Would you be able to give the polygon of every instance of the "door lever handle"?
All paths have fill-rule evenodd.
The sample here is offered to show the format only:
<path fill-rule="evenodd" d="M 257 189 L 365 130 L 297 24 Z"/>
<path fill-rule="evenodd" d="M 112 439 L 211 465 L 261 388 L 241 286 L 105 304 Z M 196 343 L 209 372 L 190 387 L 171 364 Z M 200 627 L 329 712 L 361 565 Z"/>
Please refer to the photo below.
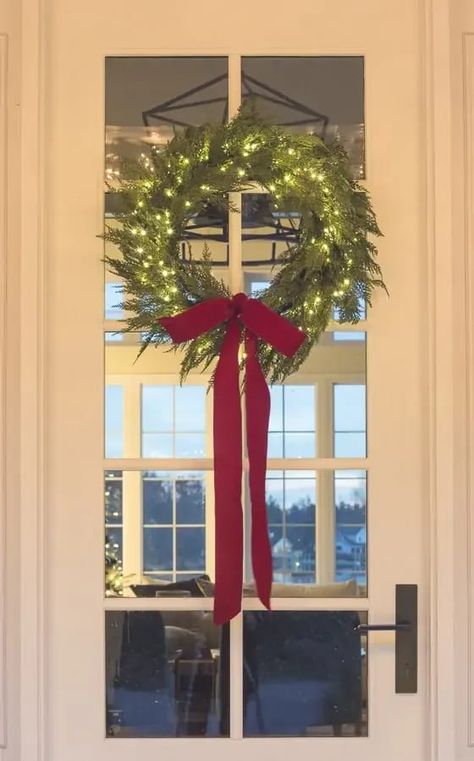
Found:
<path fill-rule="evenodd" d="M 354 630 L 360 633 L 367 633 L 373 631 L 411 631 L 414 626 L 410 623 L 399 622 L 401 623 L 387 624 L 359 624 Z"/>
<path fill-rule="evenodd" d="M 417 693 L 417 635 L 418 621 L 417 586 L 412 584 L 397 584 L 396 588 L 395 603 L 395 623 L 383 624 L 360 624 L 353 629 L 359 634 L 364 634 L 376 631 L 395 631 L 395 693 Z"/>

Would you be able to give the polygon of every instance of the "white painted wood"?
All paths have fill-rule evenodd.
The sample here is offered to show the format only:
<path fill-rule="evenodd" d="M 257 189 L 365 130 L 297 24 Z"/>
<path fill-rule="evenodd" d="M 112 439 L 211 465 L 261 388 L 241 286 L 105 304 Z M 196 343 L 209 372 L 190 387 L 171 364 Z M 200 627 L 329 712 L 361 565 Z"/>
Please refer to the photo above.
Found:
<path fill-rule="evenodd" d="M 7 336 L 6 332 L 7 318 L 6 297 L 7 258 L 8 180 L 7 168 L 8 156 L 8 120 L 7 115 L 8 93 L 8 34 L 0 34 L 0 500 L 0 748 L 7 748 L 7 728 L 6 723 L 7 709 L 6 702 L 7 698 L 6 643 L 6 549 L 6 512 L 7 508 L 6 475 L 7 458 L 6 453 L 7 442 L 6 433 L 6 356 Z"/>
<path fill-rule="evenodd" d="M 418 54 L 425 44 L 420 31 L 424 20 L 412 3 L 385 4 L 365 2 L 347 8 L 344 28 L 338 10 L 327 2 L 295 4 L 292 16 L 274 14 L 274 7 L 252 5 L 252 25 L 242 6 L 228 9 L 228 27 L 211 1 L 203 35 L 198 35 L 195 7 L 168 8 L 157 24 L 150 23 L 157 8 L 147 1 L 140 10 L 142 19 L 130 23 L 130 6 L 123 1 L 98 5 L 50 1 L 46 41 L 50 52 L 46 109 L 48 120 L 48 233 L 50 310 L 48 316 L 48 503 L 49 509 L 48 640 L 43 636 L 42 562 L 46 557 L 42 526 L 44 485 L 42 481 L 43 436 L 41 422 L 44 343 L 42 333 L 42 231 L 37 229 L 43 193 L 38 187 L 41 133 L 37 142 L 23 146 L 35 184 L 24 189 L 25 208 L 33 211 L 24 224 L 25 287 L 22 304 L 25 319 L 23 396 L 27 400 L 21 429 L 32 437 L 23 444 L 24 478 L 28 460 L 33 471 L 23 488 L 23 545 L 28 569 L 33 564 L 39 573 L 21 589 L 25 642 L 36 634 L 32 648 L 24 646 L 22 681 L 23 693 L 24 761 L 41 759 L 43 721 L 50 741 L 48 760 L 130 757 L 155 758 L 158 749 L 172 759 L 185 753 L 256 754 L 264 746 L 257 740 L 243 744 L 223 741 L 140 741 L 123 744 L 102 741 L 101 601 L 96 582 L 101 573 L 101 515 L 81 515 L 74 543 L 75 563 L 69 568 L 71 516 L 75 504 L 94 505 L 102 488 L 100 476 L 100 382 L 90 369 L 100 365 L 100 245 L 92 238 L 101 228 L 102 87 L 101 66 L 103 53 L 140 54 L 215 52 L 301 54 L 365 53 L 367 62 L 368 179 L 386 236 L 383 262 L 392 293 L 391 302 L 381 304 L 370 318 L 372 355 L 369 372 L 376 378 L 384 360 L 391 408 L 384 417 L 383 389 L 374 386 L 369 437 L 378 450 L 369 464 L 374 473 L 371 497 L 381 513 L 372 526 L 380 544 L 371 555 L 371 617 L 392 617 L 390 591 L 395 581 L 429 581 L 418 555 L 428 556 L 429 546 L 420 553 L 421 527 L 430 517 L 421 510 L 428 489 L 420 456 L 425 407 L 421 404 L 422 349 L 427 333 L 412 328 L 422 324 L 421 282 L 407 292 L 403 285 L 413 273 L 413 255 L 421 251 L 424 168 L 417 163 L 424 123 L 420 111 Z M 296 748 L 331 761 L 350 752 L 352 758 L 428 758 L 424 723 L 428 681 L 422 678 L 422 694 L 413 698 L 388 695 L 386 685 L 392 684 L 393 654 L 389 647 L 380 652 L 375 637 L 371 649 L 372 738 L 365 740 L 266 740 L 265 745 L 277 759 Z M 42 67 L 39 50 L 41 24 L 36 1 L 23 3 L 31 14 L 25 28 L 31 61 L 24 75 L 25 101 L 37 126 Z M 447 518 L 434 520 L 450 479 L 438 471 L 432 487 L 438 488 L 432 519 L 434 544 L 440 549 Z M 66 192 L 72 175 L 83 192 L 75 197 L 75 213 L 88 223 L 74 227 L 78 235 L 71 238 Z M 88 293 L 89 309 L 78 316 L 64 298 L 64 284 L 72 279 L 78 292 Z M 66 474 L 77 462 L 91 477 L 80 481 L 76 496 L 68 495 Z M 42 650 L 48 642 L 48 718 L 45 722 L 41 697 L 43 661 Z M 436 708 L 448 707 L 450 694 L 432 711 L 436 747 L 450 748 L 447 733 L 442 738 Z M 403 577 L 386 548 L 405 537 Z M 428 368 L 446 384 L 449 370 L 438 355 Z M 442 346 L 444 336 L 435 332 L 443 317 L 430 301 L 430 313 L 438 320 L 430 334 L 432 343 Z M 448 645 L 436 682 L 445 685 L 451 652 Z M 439 288 L 444 271 L 436 259 L 430 280 Z M 39 317 L 39 327 L 33 337 L 26 327 L 31 312 Z M 434 590 L 434 603 L 449 590 L 449 578 Z M 72 104 L 76 113 L 87 115 L 78 130 L 71 122 Z M 425 655 L 427 611 L 425 606 L 420 654 Z M 262 43 L 262 31 L 272 17 L 271 40 Z M 448 443 L 444 452 L 431 450 L 432 463 L 450 453 Z M 431 409 L 440 403 L 439 383 L 432 392 Z M 88 401 L 79 421 L 74 408 L 84 398 Z M 390 480 L 394 491 L 384 504 L 384 485 Z M 67 657 L 72 642 L 77 643 L 74 660 Z M 439 426 L 445 412 L 440 410 L 432 425 Z M 449 603 L 441 599 L 441 613 L 449 612 Z M 403 521 L 395 509 L 398 503 L 404 505 Z M 397 226 L 389 212 L 397 204 Z M 86 568 L 77 560 L 93 556 Z M 32 432 L 32 420 L 39 420 L 39 429 Z M 409 239 L 416 241 L 412 250 L 406 250 Z M 437 560 L 430 570 L 438 578 Z M 403 312 L 396 308 L 403 293 Z M 392 96 L 399 86 L 402 91 L 398 99 Z M 417 124 L 411 129 L 407 112 Z M 403 421 L 411 423 L 408 437 Z M 386 443 L 387 427 L 393 439 Z"/>
<path fill-rule="evenodd" d="M 21 574 L 19 588 L 20 641 L 21 645 L 19 674 L 13 676 L 18 682 L 21 695 L 19 720 L 20 732 L 21 761 L 42 761 L 46 760 L 45 681 L 47 639 L 45 631 L 46 607 L 45 584 L 47 556 L 45 524 L 45 376 L 46 370 L 45 347 L 45 303 L 44 299 L 45 233 L 44 223 L 45 199 L 43 182 L 45 137 L 44 126 L 45 80 L 43 36 L 44 6 L 42 0 L 23 0 L 20 10 L 21 48 L 21 164 L 13 170 L 19 173 L 21 218 L 20 223 L 21 245 L 19 249 L 21 290 L 17 292 L 18 304 L 20 360 L 21 372 L 17 380 L 21 402 L 19 429 L 21 447 L 19 463 L 20 539 Z"/>
<path fill-rule="evenodd" d="M 473 582 L 474 566 L 474 496 L 473 492 L 474 476 L 473 446 L 474 442 L 474 399 L 473 376 L 474 365 L 473 348 L 474 312 L 472 289 L 474 282 L 474 273 L 472 263 L 472 257 L 474 250 L 474 86 L 474 33 L 465 35 L 463 49 L 465 150 L 465 202 L 466 238 L 465 257 L 467 277 L 466 299 L 467 335 L 467 380 L 469 423 L 466 458 L 468 466 L 467 483 L 467 531 L 466 535 L 467 545 L 467 587 L 468 685 L 467 711 L 468 715 L 468 746 L 474 749 L 474 586 Z"/>

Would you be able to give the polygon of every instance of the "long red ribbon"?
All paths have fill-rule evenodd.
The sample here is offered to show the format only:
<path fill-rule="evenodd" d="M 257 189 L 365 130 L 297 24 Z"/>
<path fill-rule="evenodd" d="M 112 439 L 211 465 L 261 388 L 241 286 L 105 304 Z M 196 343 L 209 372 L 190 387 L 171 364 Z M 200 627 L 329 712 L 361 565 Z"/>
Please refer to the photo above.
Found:
<path fill-rule="evenodd" d="M 239 292 L 230 299 L 218 298 L 202 302 L 173 317 L 163 317 L 159 321 L 176 344 L 194 339 L 225 322 L 226 328 L 214 379 L 214 413 L 213 417 L 216 548 L 216 576 L 214 610 L 214 619 L 217 624 L 224 624 L 241 611 L 243 564 L 243 520 L 241 498 L 242 476 L 242 425 L 239 380 L 239 350 L 242 326 L 244 330 L 245 354 L 245 398 L 252 526 L 251 545 L 253 570 L 259 600 L 269 609 L 272 581 L 272 560 L 268 531 L 265 495 L 265 485 L 270 399 L 270 393 L 258 359 L 258 338 L 286 356 L 293 356 L 305 340 L 305 333 L 259 301 Z"/>

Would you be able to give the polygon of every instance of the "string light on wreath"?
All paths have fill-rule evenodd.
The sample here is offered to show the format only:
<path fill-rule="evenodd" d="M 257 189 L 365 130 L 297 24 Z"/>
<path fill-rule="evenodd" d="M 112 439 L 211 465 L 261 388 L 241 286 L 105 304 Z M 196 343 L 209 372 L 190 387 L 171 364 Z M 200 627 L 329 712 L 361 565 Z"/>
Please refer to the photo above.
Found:
<path fill-rule="evenodd" d="M 368 194 L 352 176 L 347 156 L 340 144 L 327 145 L 314 135 L 298 134 L 266 122 L 247 106 L 228 124 L 191 128 L 178 135 L 162 150 L 152 147 L 149 153 L 143 153 L 135 166 L 124 167 L 111 184 L 110 191 L 120 202 L 119 226 L 106 228 L 105 238 L 119 247 L 122 258 L 107 256 L 107 265 L 124 283 L 125 307 L 129 316 L 124 329 L 145 335 L 143 347 L 168 343 L 168 336 L 158 321 L 208 299 L 231 297 L 227 286 L 213 275 L 208 247 L 196 257 L 181 258 L 180 243 L 191 218 L 204 212 L 209 203 L 222 211 L 230 210 L 229 194 L 260 187 L 267 193 L 273 209 L 298 210 L 300 223 L 294 239 L 279 260 L 269 287 L 259 293 L 257 298 L 305 332 L 308 338 L 293 357 L 285 357 L 262 345 L 258 349 L 261 366 L 270 382 L 280 382 L 299 367 L 332 318 L 336 308 L 340 322 L 358 323 L 361 300 L 370 306 L 374 289 L 384 287 L 373 237 L 380 234 Z M 219 354 L 223 333 L 220 328 L 185 344 L 182 362 L 182 377 L 198 366 L 207 367 Z"/>

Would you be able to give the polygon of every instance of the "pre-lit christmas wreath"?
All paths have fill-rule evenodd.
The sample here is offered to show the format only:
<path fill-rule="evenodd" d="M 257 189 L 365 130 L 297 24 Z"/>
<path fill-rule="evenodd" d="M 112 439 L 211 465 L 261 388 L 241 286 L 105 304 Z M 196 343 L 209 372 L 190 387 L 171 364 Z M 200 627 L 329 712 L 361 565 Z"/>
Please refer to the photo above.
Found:
<path fill-rule="evenodd" d="M 356 323 L 360 318 L 360 302 L 370 303 L 374 288 L 383 285 L 380 268 L 375 260 L 376 247 L 370 237 L 380 234 L 368 194 L 352 176 L 347 155 L 339 144 L 327 145 L 317 137 L 298 134 L 263 121 L 252 109 L 245 108 L 226 125 L 217 124 L 191 128 L 173 138 L 163 150 L 153 148 L 122 175 L 119 188 L 110 190 L 118 199 L 120 227 L 107 227 L 105 238 L 118 246 L 123 257 L 106 257 L 107 265 L 124 283 L 125 307 L 131 316 L 126 320 L 127 330 L 141 332 L 144 337 L 143 347 L 169 341 L 168 333 L 158 320 L 163 317 L 177 314 L 200 302 L 230 295 L 227 286 L 212 274 L 209 254 L 205 247 L 198 257 L 183 261 L 179 247 L 190 221 L 209 206 L 229 209 L 229 194 L 258 187 L 267 193 L 275 210 L 295 210 L 302 216 L 295 240 L 280 258 L 271 285 L 257 296 L 262 302 L 300 328 L 308 337 L 294 357 L 285 357 L 266 345 L 259 345 L 259 359 L 266 376 L 272 382 L 281 381 L 298 368 L 335 313 L 340 322 Z M 182 360 L 182 377 L 196 366 L 207 367 L 219 354 L 224 332 L 221 325 L 206 334 L 186 343 Z"/>

